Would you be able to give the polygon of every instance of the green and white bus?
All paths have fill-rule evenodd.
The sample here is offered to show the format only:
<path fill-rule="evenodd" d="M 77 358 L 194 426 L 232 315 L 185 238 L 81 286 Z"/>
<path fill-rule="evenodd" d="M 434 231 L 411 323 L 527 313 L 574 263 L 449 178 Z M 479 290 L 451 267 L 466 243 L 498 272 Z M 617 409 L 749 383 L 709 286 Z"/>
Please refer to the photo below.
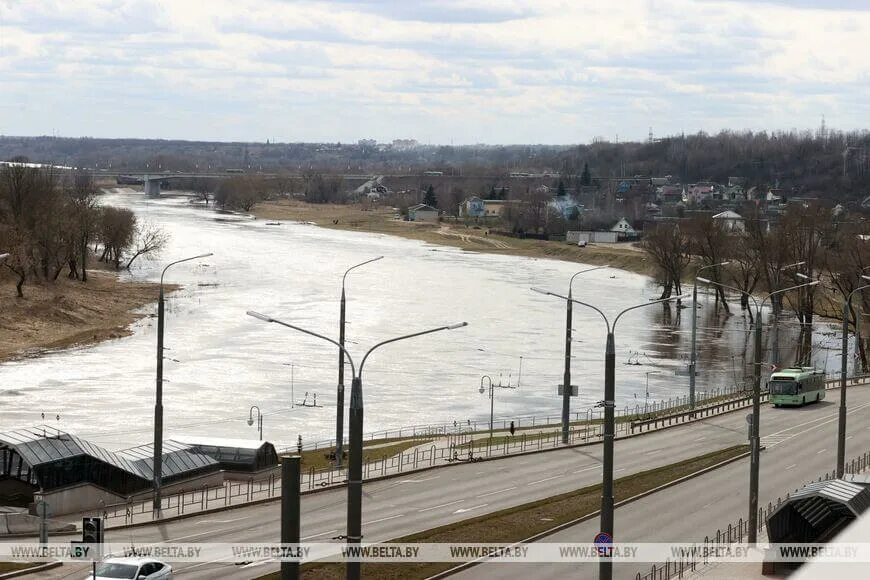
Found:
<path fill-rule="evenodd" d="M 776 408 L 783 405 L 798 406 L 825 399 L 825 376 L 823 371 L 819 371 L 812 367 L 803 367 L 801 368 L 789 368 L 780 370 L 773 373 L 768 384 L 769 394 L 769 400 Z"/>

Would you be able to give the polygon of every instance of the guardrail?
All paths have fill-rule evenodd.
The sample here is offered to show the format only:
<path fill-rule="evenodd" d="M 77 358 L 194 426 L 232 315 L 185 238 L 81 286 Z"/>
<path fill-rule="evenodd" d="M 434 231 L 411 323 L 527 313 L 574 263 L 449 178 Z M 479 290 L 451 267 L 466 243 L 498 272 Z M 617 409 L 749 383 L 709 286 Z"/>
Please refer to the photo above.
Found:
<path fill-rule="evenodd" d="M 688 556 L 682 559 L 668 560 L 660 564 L 654 564 L 647 573 L 638 572 L 634 580 L 669 580 L 673 578 L 681 579 L 686 574 L 693 572 L 709 563 L 706 558 L 695 558 Z M 717 529 L 714 535 L 706 535 L 703 542 L 703 550 L 698 551 L 702 554 L 717 553 L 715 548 L 735 543 L 742 543 L 749 532 L 749 521 L 741 518 L 735 523 L 729 523 L 726 528 Z M 758 532 L 762 532 L 765 528 L 767 519 L 773 511 L 777 509 L 786 501 L 790 499 L 791 494 L 787 493 L 784 497 L 777 497 L 775 501 L 759 508 L 758 517 Z M 865 472 L 870 466 L 870 450 L 861 455 L 854 458 L 845 465 L 845 473 L 852 474 Z M 816 479 L 805 483 L 802 488 L 811 483 L 831 480 L 836 478 L 836 469 L 823 474 Z"/>
<path fill-rule="evenodd" d="M 369 441 L 377 439 L 423 439 L 434 436 L 443 436 L 461 433 L 488 431 L 490 421 L 466 419 L 462 421 L 457 421 L 409 426 L 372 432 L 364 434 L 364 440 Z M 658 414 L 689 405 L 688 394 L 663 400 L 626 405 L 616 411 L 616 417 Z M 515 429 L 526 429 L 561 425 L 561 414 L 556 415 L 523 415 L 496 418 L 493 423 L 494 429 L 507 430 L 513 421 Z M 742 383 L 729 386 L 700 391 L 697 393 L 696 404 L 703 404 L 708 401 L 737 395 L 746 391 L 747 386 Z M 603 420 L 603 409 L 599 407 L 592 407 L 571 413 L 571 422 L 592 421 Z M 326 449 L 335 447 L 335 438 L 307 443 L 303 442 L 302 450 Z M 279 448 L 279 452 L 298 452 L 298 445 L 288 445 Z M 343 443 L 348 446 L 348 440 Z"/>

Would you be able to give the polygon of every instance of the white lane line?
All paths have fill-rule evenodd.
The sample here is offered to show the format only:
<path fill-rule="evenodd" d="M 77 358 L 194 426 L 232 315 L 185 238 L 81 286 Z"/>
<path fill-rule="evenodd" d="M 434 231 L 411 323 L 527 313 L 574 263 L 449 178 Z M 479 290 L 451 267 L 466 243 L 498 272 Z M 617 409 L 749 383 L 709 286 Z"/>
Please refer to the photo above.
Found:
<path fill-rule="evenodd" d="M 400 480 L 399 483 L 421 483 L 437 479 L 441 476 L 433 476 L 435 477 L 431 477 L 419 479 L 408 479 Z"/>
<path fill-rule="evenodd" d="M 601 465 L 595 465 L 588 467 L 572 472 L 575 473 L 579 473 L 596 469 L 601 469 Z"/>
<path fill-rule="evenodd" d="M 482 494 L 476 496 L 474 497 L 480 498 L 501 493 L 512 490 L 516 489 L 516 485 L 512 487 L 506 488 Z"/>
<path fill-rule="evenodd" d="M 702 436 L 704 437 L 700 437 L 693 440 L 695 441 L 702 441 L 706 439 L 706 436 Z"/>
<path fill-rule="evenodd" d="M 789 470 L 797 466 L 795 465 L 797 464 L 793 464 L 785 468 L 785 470 Z"/>
<path fill-rule="evenodd" d="M 654 451 L 646 452 L 643 454 L 646 456 L 650 456 L 657 455 L 661 452 L 658 450 Z"/>
<path fill-rule="evenodd" d="M 455 514 L 463 513 L 488 506 L 490 504 L 482 504 L 468 508 L 461 508 L 453 512 Z"/>
<path fill-rule="evenodd" d="M 393 519 L 399 518 L 404 516 L 404 514 L 398 514 L 396 515 L 387 517 L 369 521 L 363 522 L 362 521 L 362 525 L 377 523 Z"/>
<path fill-rule="evenodd" d="M 819 454 L 823 453 L 827 450 L 826 449 L 822 449 L 817 452 L 817 454 Z"/>
<path fill-rule="evenodd" d="M 702 510 L 707 508 L 708 507 L 712 505 L 712 501 L 711 503 L 706 504 L 701 508 Z"/>
<path fill-rule="evenodd" d="M 846 437 L 846 440 L 848 440 L 854 437 L 851 435 L 850 435 Z"/>
<path fill-rule="evenodd" d="M 626 468 L 619 468 L 614 471 L 614 473 L 622 471 L 625 471 Z"/>
<path fill-rule="evenodd" d="M 558 475 L 547 478 L 546 478 L 528 483 L 527 482 L 527 486 L 535 485 L 541 483 L 559 478 L 561 477 L 561 475 Z"/>
<path fill-rule="evenodd" d="M 420 513 L 448 506 L 463 502 L 466 500 L 457 500 L 455 501 L 430 507 L 418 510 L 418 513 Z"/>
<path fill-rule="evenodd" d="M 335 533 L 339 530 L 331 530 L 322 533 L 311 535 L 304 537 L 301 538 L 302 541 L 306 540 Z"/>
<path fill-rule="evenodd" d="M 237 518 L 225 520 L 214 520 L 208 519 L 204 520 L 200 520 L 196 522 L 197 525 L 202 524 L 210 523 L 211 524 L 222 524 L 234 522 L 239 521 L 249 518 L 253 516 L 246 516 Z"/>
<path fill-rule="evenodd" d="M 216 533 L 227 529 L 229 528 L 224 528 L 220 529 L 217 529 L 189 535 L 179 537 L 165 540 L 159 543 L 164 543 L 173 542 L 184 539 Z"/>

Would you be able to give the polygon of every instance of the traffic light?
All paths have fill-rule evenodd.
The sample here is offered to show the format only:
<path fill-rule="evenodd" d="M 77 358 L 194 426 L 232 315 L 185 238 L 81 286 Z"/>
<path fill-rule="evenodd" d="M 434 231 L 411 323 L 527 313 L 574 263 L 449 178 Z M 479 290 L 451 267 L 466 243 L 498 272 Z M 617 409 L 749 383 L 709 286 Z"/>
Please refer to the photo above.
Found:
<path fill-rule="evenodd" d="M 95 517 L 85 517 L 82 521 L 82 542 L 90 544 L 99 544 L 103 543 L 103 523 L 101 518 Z"/>

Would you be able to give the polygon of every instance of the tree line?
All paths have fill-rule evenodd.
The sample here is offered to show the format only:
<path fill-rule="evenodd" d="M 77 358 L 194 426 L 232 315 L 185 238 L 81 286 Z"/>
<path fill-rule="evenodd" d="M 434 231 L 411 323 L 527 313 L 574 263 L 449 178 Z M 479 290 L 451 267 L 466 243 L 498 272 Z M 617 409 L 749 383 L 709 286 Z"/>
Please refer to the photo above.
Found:
<path fill-rule="evenodd" d="M 802 324 L 796 364 L 809 364 L 811 356 L 811 327 L 816 313 L 840 316 L 844 298 L 857 287 L 864 285 L 861 276 L 870 265 L 870 222 L 833 211 L 829 206 L 815 202 L 803 204 L 790 204 L 777 221 L 770 221 L 757 213 L 747 212 L 743 221 L 730 222 L 704 214 L 679 220 L 661 222 L 646 229 L 640 245 L 655 266 L 655 279 L 662 288 L 661 299 L 683 294 L 685 281 L 694 280 L 698 269 L 707 265 L 701 276 L 735 289 L 740 297 L 740 305 L 752 319 L 750 296 L 757 292 L 770 292 L 804 283 L 810 278 L 820 280 L 821 284 L 804 288 L 800 291 L 773 295 L 770 303 L 776 315 L 789 308 Z M 870 296 L 857 292 L 848 311 L 849 324 L 854 328 L 862 310 L 870 308 Z M 716 307 L 729 312 L 724 289 L 713 284 Z M 868 360 L 863 339 L 859 342 L 861 363 L 866 368 Z"/>
<path fill-rule="evenodd" d="M 98 192 L 90 175 L 55 171 L 48 169 L 13 165 L 0 168 L 0 253 L 9 253 L 2 267 L 14 277 L 17 297 L 24 298 L 24 285 L 29 281 L 55 282 L 66 269 L 68 278 L 88 282 L 89 261 L 92 257 L 112 265 L 117 269 L 128 268 L 141 256 L 157 253 L 166 245 L 167 237 L 160 227 L 139 220 L 130 209 L 100 206 Z"/>

